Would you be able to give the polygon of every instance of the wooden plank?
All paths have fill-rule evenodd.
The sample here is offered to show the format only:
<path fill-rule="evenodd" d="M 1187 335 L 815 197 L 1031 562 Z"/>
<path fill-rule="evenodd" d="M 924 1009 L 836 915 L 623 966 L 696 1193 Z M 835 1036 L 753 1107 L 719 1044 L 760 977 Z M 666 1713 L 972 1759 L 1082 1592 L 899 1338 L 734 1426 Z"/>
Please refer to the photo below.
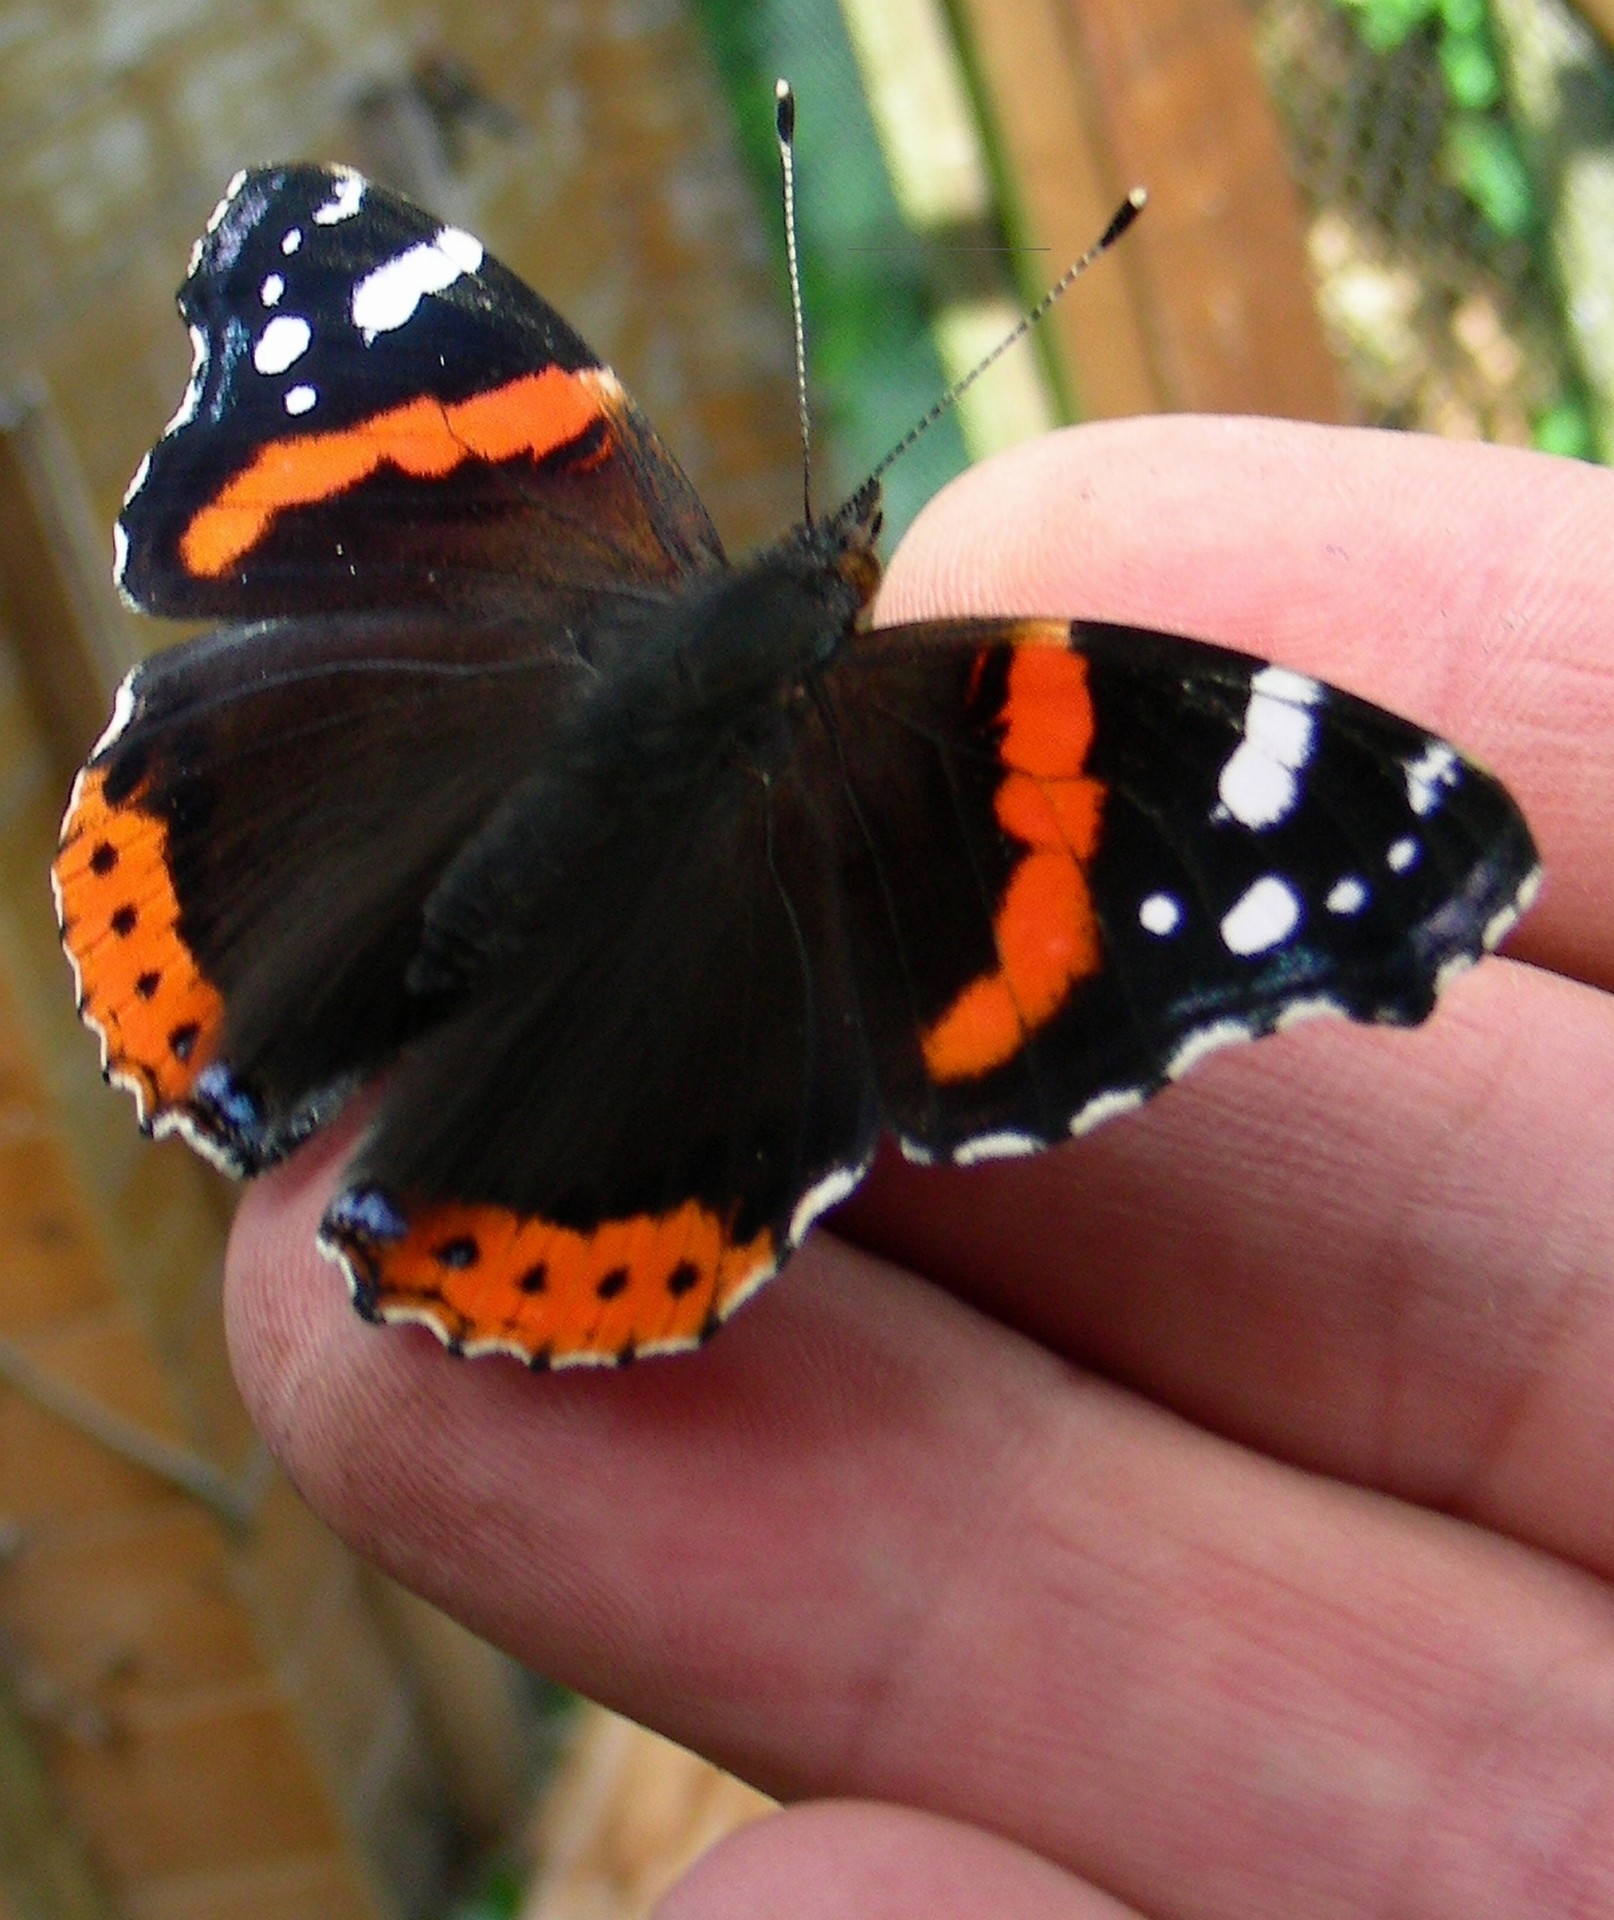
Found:
<path fill-rule="evenodd" d="M 120 1911 L 178 1915 L 199 1875 L 219 1897 L 212 1911 L 252 1913 L 252 1889 L 293 1862 L 302 1881 L 343 1890 L 323 1904 L 290 1909 L 359 1920 L 383 1907 L 347 1831 L 339 1783 L 320 1768 L 296 1704 L 242 1602 L 240 1568 L 269 1529 L 264 1516 L 252 1547 L 235 1549 L 201 1508 L 10 1381 L 0 1385 L 0 1507 L 16 1543 L 0 1575 L 0 1630 L 39 1702 L 34 1741 L 60 1816 Z M 0 1334 L 47 1375 L 161 1440 L 193 1446 L 146 1319 L 130 1311 L 112 1270 L 111 1243 L 67 1145 L 63 1109 L 48 1093 L 40 1071 L 41 1044 L 72 1012 L 41 889 L 60 792 L 44 771 L 50 758 L 16 695 L 0 701 L 0 742 L 9 745 L 10 807 L 0 814 L 0 873 L 26 877 L 0 904 L 0 1310 Z M 180 1210 L 187 1231 L 149 1249 L 203 1278 L 217 1259 L 217 1226 L 193 1206 Z M 328 1563 L 338 1551 L 299 1508 L 297 1519 Z M 379 1742 L 395 1720 L 389 1699 L 369 1715 Z M 99 1085 L 97 1109 L 133 1132 Z M 73 1031 L 75 1061 L 94 1060 L 86 1035 Z"/>
<path fill-rule="evenodd" d="M 1610 48 L 1614 48 L 1614 0 L 1573 0 L 1573 4 Z"/>
<path fill-rule="evenodd" d="M 517 1699 L 519 1668 L 508 1657 L 410 1591 L 376 1576 L 371 1584 L 384 1619 L 402 1649 L 417 1686 L 419 1703 L 460 1829 L 483 1844 L 497 1844 L 515 1830 L 529 1798 L 530 1742 Z"/>
<path fill-rule="evenodd" d="M 1250 15 L 1242 0 L 1058 0 L 1085 65 L 1119 169 L 1149 185 L 1152 207 L 1135 235 L 1150 328 L 1171 408 L 1266 414 L 1330 421 L 1349 417 L 1342 381 L 1324 338 L 1306 259 L 1302 208 L 1288 168 L 1278 123 L 1254 56 Z"/>
<path fill-rule="evenodd" d="M 111 1920 L 112 1911 L 74 1837 L 64 1825 L 13 1690 L 0 1669 L 0 1920 Z"/>
<path fill-rule="evenodd" d="M 1133 181 L 1121 176 L 1102 139 L 1059 0 L 957 0 L 957 13 L 987 98 L 995 144 L 1005 163 L 1017 238 L 1048 251 L 1031 256 L 1043 266 L 1025 291 L 1052 280 L 1091 243 Z M 1084 417 L 1099 418 L 1158 411 L 1169 403 L 1167 393 L 1151 353 L 1139 281 L 1130 242 L 1060 302 L 1045 324 L 1064 378 Z"/>
<path fill-rule="evenodd" d="M 127 1908 L 128 1920 L 294 1920 L 374 1920 L 374 1909 L 347 1869 L 324 1855 L 307 1860 L 281 1860 L 268 1867 L 219 1875 L 205 1874 L 185 1875 L 144 1886 Z"/>
<path fill-rule="evenodd" d="M 540 1865 L 521 1920 L 646 1920 L 664 1892 L 708 1849 L 739 1827 L 776 1810 L 774 1802 L 698 1756 L 621 1717 L 593 1705 L 582 1707 L 570 1752 L 540 1807 L 535 1840 Z"/>
<path fill-rule="evenodd" d="M 31 693 L 58 757 L 69 764 L 82 756 L 104 724 L 108 695 L 129 662 L 103 549 L 105 542 L 95 536 L 72 454 L 41 388 L 11 398 L 0 413 L 0 617 L 14 637 Z"/>
<path fill-rule="evenodd" d="M 1163 410 L 1254 412 L 1326 420 L 1347 418 L 1344 390 L 1317 315 L 1305 250 L 1303 215 L 1253 49 L 1248 12 L 1239 0 L 955 0 L 969 33 L 1028 228 L 1062 253 L 1079 251 L 1127 188 L 1141 182 L 1151 194 L 1149 211 L 1112 260 L 1056 312 L 1052 324 L 1088 415 Z"/>

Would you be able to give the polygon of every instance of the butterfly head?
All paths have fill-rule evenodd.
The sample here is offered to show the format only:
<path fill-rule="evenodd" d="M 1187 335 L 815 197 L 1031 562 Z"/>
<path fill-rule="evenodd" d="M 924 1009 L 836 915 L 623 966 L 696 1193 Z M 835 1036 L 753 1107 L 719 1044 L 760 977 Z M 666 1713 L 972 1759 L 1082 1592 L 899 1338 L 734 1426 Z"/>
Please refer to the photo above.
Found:
<path fill-rule="evenodd" d="M 813 530 L 817 544 L 830 558 L 833 570 L 855 593 L 860 611 L 872 604 L 883 570 L 876 547 L 883 524 L 882 492 L 879 480 L 871 477 L 832 515 Z"/>

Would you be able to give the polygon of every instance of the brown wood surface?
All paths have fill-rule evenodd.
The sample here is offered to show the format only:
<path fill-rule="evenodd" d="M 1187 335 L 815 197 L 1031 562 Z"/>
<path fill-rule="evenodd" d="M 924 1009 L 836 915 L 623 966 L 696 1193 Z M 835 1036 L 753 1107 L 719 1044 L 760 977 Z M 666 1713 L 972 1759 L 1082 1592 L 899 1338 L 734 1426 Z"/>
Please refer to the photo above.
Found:
<path fill-rule="evenodd" d="M 201 1911 L 264 1917 L 287 1910 L 248 1897 L 265 1872 L 295 1864 L 324 1878 L 333 1897 L 310 1911 L 333 1920 L 371 1920 L 376 1911 L 329 1785 L 314 1761 L 294 1699 L 265 1655 L 241 1592 L 242 1561 L 211 1518 L 184 1496 L 17 1390 L 0 1386 L 0 1506 L 15 1546 L 0 1569 L 0 1629 L 47 1785 L 115 1910 L 163 1920 Z M 187 1439 L 146 1329 L 123 1303 L 39 1074 L 17 1002 L 0 986 L 0 1333 L 40 1368 L 127 1420 L 176 1445 Z M 266 1540 L 287 1518 L 270 1510 L 262 1520 Z M 198 1909 L 192 1896 L 203 1882 L 213 1903 Z"/>
<path fill-rule="evenodd" d="M 118 607 L 110 591 L 111 525 L 132 471 L 183 393 L 190 352 L 172 300 L 193 239 L 237 166 L 298 157 L 357 161 L 478 232 L 613 360 L 682 459 L 736 547 L 778 530 L 800 493 L 788 320 L 718 89 L 684 8 L 536 8 L 511 1 L 447 11 L 422 0 L 264 0 L 250 8 L 115 7 L 87 31 L 80 9 L 0 0 L 0 108 L 9 162 L 0 181 L 0 568 L 0 1316 L 0 1333 L 56 1377 L 236 1474 L 253 1444 L 228 1372 L 217 1300 L 225 1209 L 218 1182 L 178 1144 L 142 1141 L 126 1098 L 102 1087 L 55 939 L 45 875 L 72 767 L 104 723 L 109 684 L 135 654 L 177 636 Z M 325 1920 L 442 1909 L 456 1848 L 509 1819 L 526 1787 L 518 1704 L 496 1655 L 408 1608 L 406 1631 L 382 1631 L 372 1582 L 277 1480 L 244 1538 L 231 1536 L 194 1500 L 0 1381 L 0 1522 L 14 1521 L 21 1545 L 0 1567 L 0 1624 L 65 1714 L 28 1724 L 53 1793 L 118 1912 L 142 1920 Z M 449 55 L 498 103 L 500 124 L 442 129 L 418 86 L 421 64 Z"/>
<path fill-rule="evenodd" d="M 590 1705 L 581 1707 L 568 1754 L 544 1797 L 533 1838 L 538 1867 L 521 1920 L 646 1920 L 661 1896 L 703 1853 L 739 1827 L 775 1811 L 775 1802 L 689 1751 L 607 1710 Z"/>
<path fill-rule="evenodd" d="M 1021 280 L 1024 296 L 1032 298 L 1087 249 L 1133 182 L 1121 177 L 1098 135 L 1095 109 L 1060 0 L 956 0 L 957 14 L 985 93 L 997 147 L 1002 157 L 1016 240 L 1042 250 L 1028 256 L 1039 265 Z M 1045 321 L 1064 383 L 1081 417 L 1102 418 L 1158 411 L 1169 401 L 1151 350 L 1136 257 L 1130 240 L 1064 297 Z"/>
<path fill-rule="evenodd" d="M 1250 14 L 1240 0 L 960 0 L 1017 194 L 1031 223 L 1058 221 L 1068 206 L 1090 223 L 1135 182 L 1148 188 L 1151 206 L 1121 249 L 1091 280 L 1124 284 L 1130 313 L 1110 340 L 1094 339 L 1081 308 L 1061 321 L 1060 340 L 1072 362 L 1072 381 L 1091 415 L 1149 409 L 1269 413 L 1324 421 L 1348 417 L 1343 387 L 1318 320 L 1305 253 L 1303 216 L 1252 48 Z M 1139 367 L 1147 367 L 1147 400 L 1139 406 Z"/>
<path fill-rule="evenodd" d="M 90 533 L 90 510 L 81 497 L 73 459 L 42 388 L 13 397 L 0 418 L 0 617 L 13 635 L 39 635 L 45 643 L 18 653 L 30 690 L 58 758 L 66 763 L 80 758 L 104 726 L 109 694 L 127 664 L 107 564 L 111 538 Z"/>
<path fill-rule="evenodd" d="M 1614 0 L 1573 0 L 1578 10 L 1609 45 L 1614 49 Z"/>

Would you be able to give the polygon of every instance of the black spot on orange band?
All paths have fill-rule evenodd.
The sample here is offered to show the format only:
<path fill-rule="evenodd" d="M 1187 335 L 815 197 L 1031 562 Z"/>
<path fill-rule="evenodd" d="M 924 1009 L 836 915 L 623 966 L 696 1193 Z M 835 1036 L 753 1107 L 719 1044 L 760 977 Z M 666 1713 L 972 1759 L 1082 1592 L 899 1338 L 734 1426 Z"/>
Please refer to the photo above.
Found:
<path fill-rule="evenodd" d="M 104 768 L 82 774 L 66 817 L 54 869 L 63 942 L 77 972 L 82 1015 L 101 1037 L 107 1072 L 134 1092 L 144 1123 L 185 1102 L 212 1055 L 223 1014 L 222 998 L 200 969 L 179 931 L 179 908 L 170 873 L 165 822 L 140 807 L 138 789 L 116 804 L 106 798 Z"/>
<path fill-rule="evenodd" d="M 348 1266 L 361 1310 L 374 1319 L 425 1321 L 456 1351 L 508 1350 L 539 1364 L 619 1363 L 635 1355 L 695 1346 L 778 1265 L 781 1248 L 767 1229 L 742 1243 L 715 1214 L 693 1200 L 667 1213 L 610 1220 L 588 1233 L 493 1206 L 440 1202 L 415 1210 L 396 1208 L 371 1188 L 338 1198 L 326 1219 L 321 1241 Z"/>

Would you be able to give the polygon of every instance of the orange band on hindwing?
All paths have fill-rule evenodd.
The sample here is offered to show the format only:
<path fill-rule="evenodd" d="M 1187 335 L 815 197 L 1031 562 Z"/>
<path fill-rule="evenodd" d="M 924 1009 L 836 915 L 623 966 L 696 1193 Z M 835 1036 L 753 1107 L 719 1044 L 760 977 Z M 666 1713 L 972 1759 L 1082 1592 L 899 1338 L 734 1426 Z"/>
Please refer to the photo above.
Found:
<path fill-rule="evenodd" d="M 734 1239 L 716 1214 L 692 1200 L 666 1214 L 608 1220 L 592 1231 L 579 1231 L 495 1206 L 441 1202 L 401 1216 L 408 1229 L 399 1239 L 372 1237 L 343 1221 L 340 1198 L 322 1230 L 322 1244 L 346 1265 L 362 1311 L 385 1320 L 421 1320 L 453 1346 L 468 1351 L 505 1350 L 542 1365 L 620 1361 L 697 1344 L 777 1268 L 782 1251 L 767 1229 L 742 1244 Z"/>
<path fill-rule="evenodd" d="M 77 974 L 82 1015 L 101 1036 L 106 1073 L 134 1093 L 143 1123 L 185 1101 L 216 1046 L 224 1006 L 219 992 L 205 977 L 179 931 L 179 907 L 169 870 L 166 823 L 138 806 L 138 791 L 119 805 L 106 800 L 104 768 L 82 774 L 66 819 L 53 871 L 63 942 Z"/>
<path fill-rule="evenodd" d="M 1075 983 L 1100 968 L 1101 941 L 1085 870 L 1099 843 L 1104 785 L 1083 772 L 1095 730 L 1085 658 L 1068 647 L 1068 628 L 1049 628 L 1049 641 L 1017 644 L 1009 664 L 998 750 L 1005 771 L 994 800 L 998 825 L 1023 850 L 1013 866 L 992 923 L 999 966 L 970 983 L 922 1038 L 923 1059 L 932 1079 L 944 1084 L 981 1076 L 1008 1062 L 1034 1032 L 1057 1014 Z"/>
<path fill-rule="evenodd" d="M 618 395 L 614 379 L 604 368 L 567 371 L 554 366 L 453 404 L 426 397 L 411 401 L 337 431 L 296 435 L 270 442 L 191 519 L 180 541 L 180 556 L 190 575 L 219 578 L 262 539 L 276 516 L 287 509 L 329 500 L 388 464 L 414 479 L 440 478 L 470 459 L 493 464 L 524 456 L 538 461 L 568 446 L 608 414 Z"/>

